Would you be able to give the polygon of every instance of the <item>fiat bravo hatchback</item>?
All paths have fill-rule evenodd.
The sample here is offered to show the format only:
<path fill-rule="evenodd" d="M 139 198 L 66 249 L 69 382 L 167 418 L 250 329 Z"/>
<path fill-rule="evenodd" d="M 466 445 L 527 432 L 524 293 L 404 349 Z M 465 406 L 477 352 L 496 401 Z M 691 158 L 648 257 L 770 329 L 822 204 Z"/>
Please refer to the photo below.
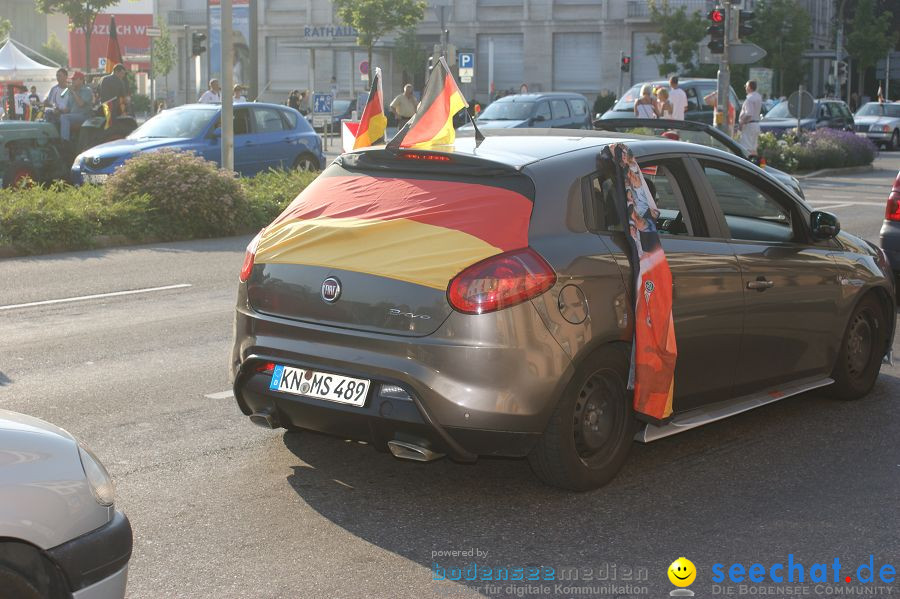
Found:
<path fill-rule="evenodd" d="M 842 399 L 860 398 L 872 388 L 892 339 L 895 319 L 893 279 L 882 250 L 843 231 L 834 215 L 813 210 L 764 171 L 737 156 L 695 144 L 609 133 L 548 129 L 493 132 L 479 144 L 472 138 L 457 138 L 455 146 L 432 151 L 368 149 L 341 156 L 249 244 L 240 276 L 231 365 L 236 400 L 244 414 L 261 426 L 311 430 L 365 441 L 400 458 L 427 461 L 446 455 L 458 461 L 473 461 L 479 456 L 527 456 L 537 476 L 552 485 L 581 491 L 602 486 L 619 470 L 634 440 L 647 442 L 821 386 Z M 674 378 L 674 415 L 664 421 L 645 422 L 633 408 L 628 382 L 634 316 L 629 258 L 612 181 L 600 152 L 614 141 L 631 148 L 661 208 L 657 223 L 674 280 L 673 309 L 678 352 Z"/>

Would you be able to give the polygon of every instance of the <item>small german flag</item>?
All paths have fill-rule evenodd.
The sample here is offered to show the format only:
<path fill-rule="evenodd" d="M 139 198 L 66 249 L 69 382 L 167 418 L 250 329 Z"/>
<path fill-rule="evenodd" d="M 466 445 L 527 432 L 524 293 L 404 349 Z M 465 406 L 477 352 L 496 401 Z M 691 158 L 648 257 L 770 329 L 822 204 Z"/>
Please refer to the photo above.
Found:
<path fill-rule="evenodd" d="M 111 125 L 112 117 L 113 116 L 112 103 L 117 100 L 114 98 L 106 102 L 102 103 L 102 109 L 105 120 L 104 129 L 109 129 Z"/>
<path fill-rule="evenodd" d="M 361 118 L 358 131 L 354 142 L 353 149 L 371 146 L 384 136 L 387 124 L 387 119 L 384 113 L 384 108 L 381 75 L 381 68 L 376 68 L 366 105 Z"/>
<path fill-rule="evenodd" d="M 117 32 L 115 20 L 115 16 L 111 16 L 108 41 L 106 53 L 106 60 L 105 73 L 112 73 L 115 66 L 123 63 L 123 59 L 117 36 Z"/>
<path fill-rule="evenodd" d="M 387 144 L 387 148 L 428 148 L 435 145 L 447 145 L 455 142 L 455 130 L 453 126 L 453 116 L 468 105 L 451 73 L 444 57 L 442 57 L 434 68 L 427 82 L 422 99 L 417 108 L 416 114 L 409 121 Z"/>

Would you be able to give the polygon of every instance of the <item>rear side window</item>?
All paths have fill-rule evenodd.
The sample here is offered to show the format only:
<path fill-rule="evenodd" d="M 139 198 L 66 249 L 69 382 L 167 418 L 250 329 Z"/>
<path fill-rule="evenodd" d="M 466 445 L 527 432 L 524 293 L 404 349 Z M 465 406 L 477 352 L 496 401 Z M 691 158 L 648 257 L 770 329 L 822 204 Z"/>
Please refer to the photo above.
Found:
<path fill-rule="evenodd" d="M 294 113 L 287 111 L 279 111 L 280 115 L 284 120 L 286 127 L 286 129 L 295 129 L 297 125 L 298 115 Z"/>
<path fill-rule="evenodd" d="M 255 131 L 258 133 L 264 133 L 279 132 L 284 130 L 284 123 L 279 115 L 279 111 L 273 109 L 263 108 L 254 108 Z"/>
<path fill-rule="evenodd" d="M 559 99 L 561 100 L 551 100 L 551 106 L 552 116 L 555 121 L 555 119 L 568 118 L 570 115 L 568 105 L 565 100 Z"/>
<path fill-rule="evenodd" d="M 587 115 L 588 111 L 586 102 L 577 99 L 571 101 L 572 112 L 574 116 L 579 117 Z"/>

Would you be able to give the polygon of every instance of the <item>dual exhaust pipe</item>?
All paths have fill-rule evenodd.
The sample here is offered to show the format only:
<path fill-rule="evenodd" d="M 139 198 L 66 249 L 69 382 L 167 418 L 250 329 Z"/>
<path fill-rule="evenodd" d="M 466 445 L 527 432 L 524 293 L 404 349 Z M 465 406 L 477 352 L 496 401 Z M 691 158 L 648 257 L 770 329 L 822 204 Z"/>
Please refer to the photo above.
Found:
<path fill-rule="evenodd" d="M 388 447 L 393 455 L 398 458 L 422 462 L 430 462 L 444 457 L 444 454 L 435 452 L 425 447 L 404 441 L 392 440 L 387 443 Z M 280 424 L 275 414 L 269 408 L 254 412 L 249 417 L 252 423 L 267 429 L 275 429 L 280 428 Z"/>

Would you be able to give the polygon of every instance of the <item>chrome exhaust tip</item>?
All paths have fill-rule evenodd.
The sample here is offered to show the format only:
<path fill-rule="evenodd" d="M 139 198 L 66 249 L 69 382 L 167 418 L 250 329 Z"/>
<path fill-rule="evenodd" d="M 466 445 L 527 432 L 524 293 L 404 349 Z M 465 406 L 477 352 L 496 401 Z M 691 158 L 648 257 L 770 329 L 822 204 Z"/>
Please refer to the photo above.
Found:
<path fill-rule="evenodd" d="M 444 454 L 434 452 L 424 447 L 402 441 L 392 440 L 387 443 L 388 447 L 393 455 L 398 458 L 424 462 L 429 462 L 444 457 Z"/>
<path fill-rule="evenodd" d="M 269 409 L 259 411 L 255 412 L 249 416 L 250 421 L 255 424 L 264 428 L 273 429 L 280 428 L 277 419 Z"/>

